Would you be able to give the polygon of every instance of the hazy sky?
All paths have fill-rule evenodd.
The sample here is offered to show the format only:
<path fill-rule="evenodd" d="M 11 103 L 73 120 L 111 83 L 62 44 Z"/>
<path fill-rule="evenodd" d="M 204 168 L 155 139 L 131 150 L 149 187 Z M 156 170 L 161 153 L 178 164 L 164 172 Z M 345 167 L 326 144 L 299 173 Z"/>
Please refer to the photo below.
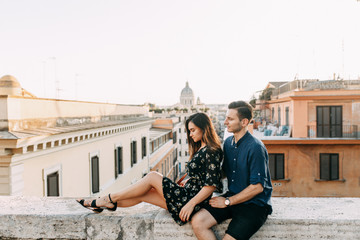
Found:
<path fill-rule="evenodd" d="M 253 93 L 264 88 L 269 81 L 290 81 L 296 77 L 326 80 L 331 79 L 334 73 L 346 79 L 358 79 L 360 75 L 360 0 L 223 0 L 97 0 L 0 0 L 0 76 L 9 74 L 15 76 L 24 88 L 39 97 L 55 98 L 56 79 L 59 83 L 59 98 L 131 104 L 155 103 L 161 105 L 171 105 L 178 102 L 181 90 L 187 80 L 196 95 L 205 103 L 225 103 L 239 99 L 249 100 Z"/>

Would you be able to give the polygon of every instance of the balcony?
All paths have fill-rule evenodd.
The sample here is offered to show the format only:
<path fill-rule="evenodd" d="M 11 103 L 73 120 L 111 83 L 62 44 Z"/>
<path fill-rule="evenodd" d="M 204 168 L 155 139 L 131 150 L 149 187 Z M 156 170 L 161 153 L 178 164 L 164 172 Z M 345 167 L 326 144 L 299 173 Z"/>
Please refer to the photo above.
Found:
<path fill-rule="evenodd" d="M 308 125 L 307 128 L 307 136 L 310 138 L 344 138 L 359 139 L 360 137 L 360 133 L 357 125 L 324 125 L 320 127 L 312 125 Z"/>
<path fill-rule="evenodd" d="M 273 138 L 279 139 L 283 138 L 287 138 L 291 137 L 292 127 L 292 126 L 283 125 L 281 126 L 277 126 L 277 124 L 273 124 L 271 123 L 264 126 L 260 125 L 255 127 L 258 129 L 254 129 L 253 133 L 256 137 L 260 139 Z"/>

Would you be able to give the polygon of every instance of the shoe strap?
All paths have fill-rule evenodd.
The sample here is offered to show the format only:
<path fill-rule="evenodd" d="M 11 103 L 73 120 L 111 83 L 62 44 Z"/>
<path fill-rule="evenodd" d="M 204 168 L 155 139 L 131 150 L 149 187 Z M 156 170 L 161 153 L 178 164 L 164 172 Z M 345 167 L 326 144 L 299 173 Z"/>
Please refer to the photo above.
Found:
<path fill-rule="evenodd" d="M 96 199 L 92 200 L 92 201 L 90 206 L 94 208 L 97 208 L 96 201 Z"/>
<path fill-rule="evenodd" d="M 115 204 L 112 200 L 110 196 L 110 192 L 108 195 L 109 199 L 110 202 L 115 205 Z"/>

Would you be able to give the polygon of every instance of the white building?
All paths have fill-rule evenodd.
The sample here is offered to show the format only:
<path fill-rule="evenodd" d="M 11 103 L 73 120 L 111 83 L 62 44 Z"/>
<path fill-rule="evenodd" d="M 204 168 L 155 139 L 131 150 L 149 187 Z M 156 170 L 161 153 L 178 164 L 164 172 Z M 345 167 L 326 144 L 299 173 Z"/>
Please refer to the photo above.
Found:
<path fill-rule="evenodd" d="M 164 158 L 169 162 L 175 158 L 176 153 L 171 135 L 167 134 L 149 137 L 154 120 L 149 117 L 148 108 L 143 106 L 100 103 L 37 98 L 23 89 L 15 78 L 11 76 L 4 76 L 0 80 L 0 195 L 50 196 L 81 197 L 101 195 L 118 190 L 135 182 L 150 170 L 151 164 L 160 157 L 162 152 L 170 152 Z M 151 143 L 165 141 L 155 148 L 150 149 Z M 166 172 L 166 176 L 173 176 L 170 165 Z"/>

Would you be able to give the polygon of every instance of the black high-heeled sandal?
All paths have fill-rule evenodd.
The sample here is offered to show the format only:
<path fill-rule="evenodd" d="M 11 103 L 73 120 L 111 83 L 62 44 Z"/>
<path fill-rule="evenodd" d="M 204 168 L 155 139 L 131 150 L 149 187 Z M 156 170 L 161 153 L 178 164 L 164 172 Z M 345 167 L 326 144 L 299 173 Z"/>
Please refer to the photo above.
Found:
<path fill-rule="evenodd" d="M 116 211 L 117 207 L 117 203 L 114 203 L 111 198 L 109 193 L 108 195 L 110 203 L 111 203 L 115 206 L 113 208 L 103 207 L 98 207 L 96 204 L 96 199 L 92 200 L 90 206 L 85 206 L 84 204 L 85 200 L 83 199 L 79 200 L 81 201 L 76 201 L 84 207 L 95 212 L 96 213 L 100 213 L 105 209 L 111 211 Z"/>
<path fill-rule="evenodd" d="M 112 208 L 108 208 L 106 207 L 107 210 L 112 211 L 116 211 L 117 207 L 117 202 L 115 203 L 113 202 L 110 196 L 110 192 L 108 195 L 108 196 L 110 203 L 111 203 L 115 206 Z"/>
<path fill-rule="evenodd" d="M 105 209 L 100 208 L 96 206 L 96 200 L 94 200 L 91 202 L 91 206 L 86 206 L 84 205 L 85 199 L 80 199 L 82 200 L 77 201 L 79 200 L 75 200 L 85 208 L 91 210 L 96 213 L 100 213 Z"/>

